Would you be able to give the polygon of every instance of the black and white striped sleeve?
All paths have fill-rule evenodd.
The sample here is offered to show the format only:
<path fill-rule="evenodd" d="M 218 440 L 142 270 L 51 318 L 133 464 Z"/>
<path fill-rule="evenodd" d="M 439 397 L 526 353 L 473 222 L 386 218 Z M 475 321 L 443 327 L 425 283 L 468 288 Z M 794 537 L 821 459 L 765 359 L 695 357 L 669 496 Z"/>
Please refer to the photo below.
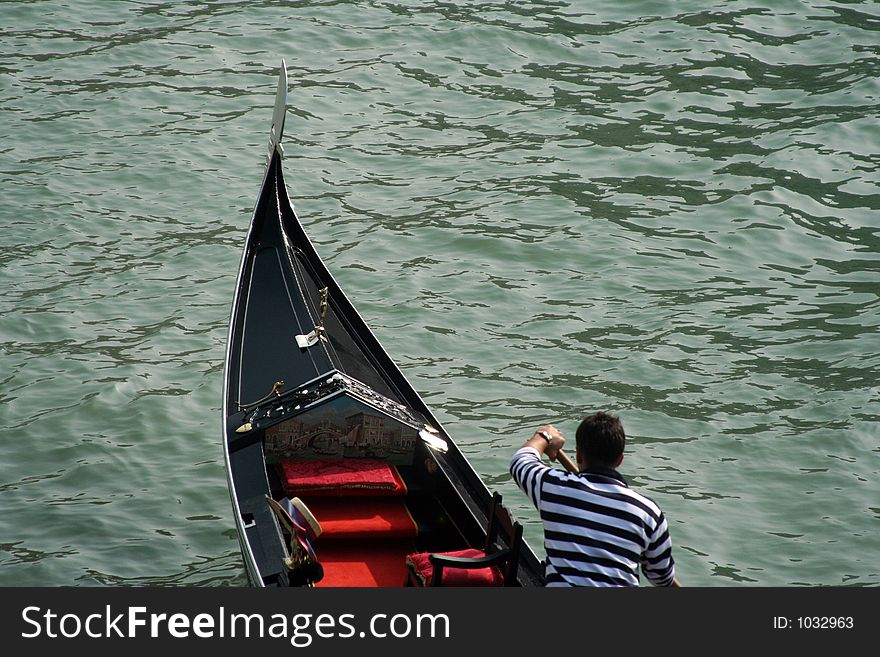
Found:
<path fill-rule="evenodd" d="M 511 459 L 510 470 L 514 480 L 536 507 L 539 505 L 541 484 L 544 474 L 552 468 L 543 463 L 537 450 L 532 447 L 524 446 L 517 451 Z"/>
<path fill-rule="evenodd" d="M 669 586 L 672 582 L 675 574 L 674 561 L 672 555 L 672 546 L 665 517 L 661 512 L 657 526 L 649 539 L 649 543 L 643 555 L 642 570 L 651 583 L 655 586 Z"/>

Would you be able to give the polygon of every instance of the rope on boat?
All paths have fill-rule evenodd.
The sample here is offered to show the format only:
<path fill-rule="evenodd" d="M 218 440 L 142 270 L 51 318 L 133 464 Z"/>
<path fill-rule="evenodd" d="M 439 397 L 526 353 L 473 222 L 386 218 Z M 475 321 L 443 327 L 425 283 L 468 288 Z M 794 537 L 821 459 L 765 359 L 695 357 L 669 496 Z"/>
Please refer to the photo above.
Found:
<path fill-rule="evenodd" d="M 274 384 L 270 392 L 262 398 L 256 401 L 246 404 L 242 404 L 240 400 L 236 402 L 240 411 L 245 411 L 257 406 L 273 398 L 273 396 L 277 398 L 282 396 L 280 390 L 284 384 L 284 380 L 277 380 Z"/>
<path fill-rule="evenodd" d="M 298 345 L 301 349 L 305 349 L 314 345 L 320 340 L 326 343 L 329 342 L 324 324 L 329 307 L 329 288 L 325 287 L 319 290 L 321 297 L 319 308 L 319 322 L 309 334 L 303 334 L 295 336 Z"/>

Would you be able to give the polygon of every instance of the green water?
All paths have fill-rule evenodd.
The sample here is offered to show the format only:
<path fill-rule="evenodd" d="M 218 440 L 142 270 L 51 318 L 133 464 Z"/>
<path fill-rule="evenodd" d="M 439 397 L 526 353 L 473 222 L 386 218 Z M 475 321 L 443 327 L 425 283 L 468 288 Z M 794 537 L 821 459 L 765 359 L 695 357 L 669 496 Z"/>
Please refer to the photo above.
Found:
<path fill-rule="evenodd" d="M 543 554 L 538 518 L 507 475 L 508 458 L 537 425 L 552 420 L 571 436 L 582 414 L 600 408 L 620 413 L 630 438 L 623 474 L 662 505 L 670 520 L 680 579 L 691 586 L 880 584 L 880 301 L 879 127 L 880 10 L 871 2 L 401 2 L 90 2 L 3 2 L 0 29 L 0 276 L 0 585 L 241 584 L 245 582 L 222 465 L 220 399 L 227 321 L 243 239 L 262 174 L 279 59 L 287 62 L 292 81 L 285 142 L 288 185 L 305 226 L 343 288 L 492 489 L 501 490 L 539 555 Z"/>

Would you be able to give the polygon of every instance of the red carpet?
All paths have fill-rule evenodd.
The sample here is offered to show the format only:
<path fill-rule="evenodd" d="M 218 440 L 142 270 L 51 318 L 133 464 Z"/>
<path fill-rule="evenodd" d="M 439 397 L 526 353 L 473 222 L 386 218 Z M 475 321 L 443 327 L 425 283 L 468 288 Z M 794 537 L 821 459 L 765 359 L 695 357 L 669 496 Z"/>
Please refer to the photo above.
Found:
<path fill-rule="evenodd" d="M 319 559 L 324 568 L 324 578 L 315 586 L 320 587 L 403 587 L 408 576 L 405 560 L 407 554 L 413 551 L 414 545 L 410 539 L 395 539 L 386 541 L 321 541 L 318 551 Z"/>
<path fill-rule="evenodd" d="M 321 459 L 317 460 L 289 460 L 278 463 L 278 471 L 284 488 L 288 495 L 300 497 L 320 524 L 323 532 L 314 545 L 315 552 L 324 569 L 324 578 L 316 585 L 320 587 L 402 587 L 407 580 L 406 556 L 413 551 L 417 527 L 405 504 L 406 487 L 395 466 L 374 459 Z"/>

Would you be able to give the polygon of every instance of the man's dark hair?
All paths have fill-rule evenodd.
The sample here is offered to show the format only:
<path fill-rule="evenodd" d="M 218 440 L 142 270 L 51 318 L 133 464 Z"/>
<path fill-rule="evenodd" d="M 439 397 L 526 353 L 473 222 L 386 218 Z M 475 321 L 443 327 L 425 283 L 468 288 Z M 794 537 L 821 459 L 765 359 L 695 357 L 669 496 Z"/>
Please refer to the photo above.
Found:
<path fill-rule="evenodd" d="M 624 451 L 625 445 L 625 435 L 623 427 L 618 417 L 602 412 L 598 412 L 583 419 L 576 432 L 576 443 L 583 456 L 590 465 L 599 465 L 609 467 L 613 467 Z"/>

